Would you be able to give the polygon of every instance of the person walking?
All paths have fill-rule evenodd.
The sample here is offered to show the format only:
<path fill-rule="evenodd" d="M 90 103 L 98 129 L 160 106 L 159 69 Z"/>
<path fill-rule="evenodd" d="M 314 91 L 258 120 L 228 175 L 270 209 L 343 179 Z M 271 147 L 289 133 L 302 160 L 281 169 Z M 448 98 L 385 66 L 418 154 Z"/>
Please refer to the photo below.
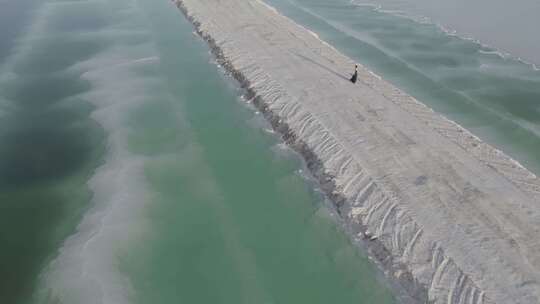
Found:
<path fill-rule="evenodd" d="M 358 75 L 358 66 L 359 65 L 355 64 L 355 69 L 354 73 L 351 78 L 350 80 L 352 83 L 356 83 Z"/>

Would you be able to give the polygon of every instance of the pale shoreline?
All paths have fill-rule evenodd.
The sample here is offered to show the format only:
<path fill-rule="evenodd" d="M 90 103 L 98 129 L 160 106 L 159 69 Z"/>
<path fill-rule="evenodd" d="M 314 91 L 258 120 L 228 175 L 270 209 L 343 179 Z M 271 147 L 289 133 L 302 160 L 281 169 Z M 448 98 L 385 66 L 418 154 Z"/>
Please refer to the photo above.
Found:
<path fill-rule="evenodd" d="M 539 278 L 540 260 L 540 214 L 535 208 L 540 199 L 540 184 L 539 179 L 509 157 L 485 143 L 455 123 L 448 120 L 386 82 L 363 67 L 359 71 L 359 84 L 352 86 L 341 72 L 352 68 L 352 61 L 321 40 L 313 33 L 282 16 L 276 10 L 257 0 L 174 0 L 213 49 L 214 53 L 225 67 L 252 94 L 257 105 L 290 145 L 302 154 L 323 188 L 336 204 L 341 217 L 354 239 L 358 239 L 367 231 L 378 238 L 370 247 L 370 253 L 392 277 L 420 302 L 431 300 L 439 303 L 538 303 L 540 296 Z"/>

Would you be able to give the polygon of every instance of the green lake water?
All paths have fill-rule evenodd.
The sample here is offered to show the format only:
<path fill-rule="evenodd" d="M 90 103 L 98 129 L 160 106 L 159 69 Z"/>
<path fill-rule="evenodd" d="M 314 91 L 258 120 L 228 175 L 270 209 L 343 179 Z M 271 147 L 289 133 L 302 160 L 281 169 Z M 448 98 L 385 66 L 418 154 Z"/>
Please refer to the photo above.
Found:
<path fill-rule="evenodd" d="M 21 2 L 1 1 L 2 8 L 9 8 L 13 16 L 12 27 L 0 31 L 8 45 L 3 45 L 0 60 L 0 215 L 0 303 L 115 303 L 395 303 L 394 299 L 372 263 L 349 240 L 306 174 L 300 159 L 283 145 L 257 112 L 239 96 L 243 93 L 215 64 L 206 44 L 193 34 L 191 26 L 168 0 L 111 0 L 65 1 L 34 0 Z"/>

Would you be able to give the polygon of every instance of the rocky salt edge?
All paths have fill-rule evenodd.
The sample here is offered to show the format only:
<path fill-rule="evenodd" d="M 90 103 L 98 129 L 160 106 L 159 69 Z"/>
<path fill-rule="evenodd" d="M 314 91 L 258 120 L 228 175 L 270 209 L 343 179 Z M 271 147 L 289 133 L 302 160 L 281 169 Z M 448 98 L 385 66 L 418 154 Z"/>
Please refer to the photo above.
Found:
<path fill-rule="evenodd" d="M 247 91 L 248 96 L 290 146 L 302 154 L 321 187 L 334 203 L 339 216 L 354 239 L 366 243 L 371 256 L 385 272 L 409 297 L 420 303 L 538 303 L 540 292 L 539 284 L 540 246 L 539 238 L 540 214 L 534 209 L 540 201 L 540 183 L 537 177 L 506 155 L 485 143 L 460 126 L 438 114 L 363 67 L 358 70 L 361 86 L 351 87 L 333 70 L 349 69 L 353 62 L 307 30 L 279 14 L 276 10 L 257 0 L 173 0 L 194 25 L 199 35 L 207 41 L 218 60 Z M 310 75 L 316 65 L 320 68 L 320 82 L 303 82 L 297 75 Z M 389 158 L 384 153 L 393 149 L 400 150 Z M 340 111 L 328 106 L 332 102 Z M 302 47 L 310 50 L 301 54 Z M 376 99 L 380 105 L 374 104 L 371 99 Z"/>

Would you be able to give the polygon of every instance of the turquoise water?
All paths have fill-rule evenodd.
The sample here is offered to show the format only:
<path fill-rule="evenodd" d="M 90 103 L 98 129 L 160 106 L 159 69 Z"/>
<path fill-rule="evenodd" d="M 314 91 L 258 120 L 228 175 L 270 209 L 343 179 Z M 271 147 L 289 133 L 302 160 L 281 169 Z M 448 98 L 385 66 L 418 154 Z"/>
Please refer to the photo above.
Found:
<path fill-rule="evenodd" d="M 0 75 L 0 251 L 0 303 L 335 303 L 395 303 L 394 299 L 372 263 L 350 242 L 309 180 L 298 156 L 288 150 L 268 128 L 261 116 L 240 98 L 242 92 L 215 65 L 206 45 L 192 33 L 193 29 L 169 0 L 107 0 L 67 1 L 37 0 L 23 4 L 1 3 L 20 13 L 10 30 L 0 28 L 10 45 L 4 47 Z"/>
<path fill-rule="evenodd" d="M 450 35 L 433 24 L 423 24 L 408 18 L 376 9 L 372 6 L 353 4 L 362 1 L 336 0 L 330 2 L 322 0 L 266 0 L 272 5 L 294 20 L 316 32 L 324 40 L 328 42 L 345 54 L 363 64 L 384 78 L 432 108 L 465 127 L 484 140 L 502 150 L 536 174 L 540 174 L 540 102 L 540 72 L 529 65 L 508 57 L 501 57 L 497 50 L 486 47 L 473 41 Z"/>

